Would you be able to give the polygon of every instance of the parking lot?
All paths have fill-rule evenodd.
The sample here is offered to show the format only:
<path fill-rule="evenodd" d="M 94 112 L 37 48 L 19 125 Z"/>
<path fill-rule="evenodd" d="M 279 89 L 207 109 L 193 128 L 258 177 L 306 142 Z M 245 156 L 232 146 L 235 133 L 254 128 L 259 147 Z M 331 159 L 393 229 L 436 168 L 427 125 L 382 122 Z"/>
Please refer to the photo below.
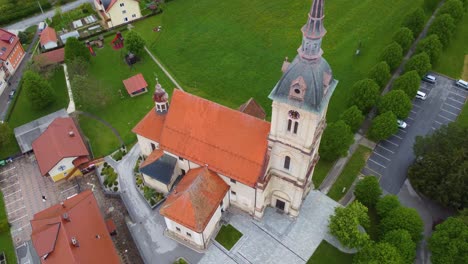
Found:
<path fill-rule="evenodd" d="M 427 100 L 413 99 L 413 107 L 408 118 L 404 120 L 407 124 L 407 128 L 401 129 L 389 138 L 378 143 L 363 169 L 361 173 L 365 175 L 374 175 L 380 178 L 380 182 L 384 191 L 394 194 L 398 193 L 406 178 L 408 166 L 414 161 L 413 146 L 416 136 L 422 136 L 432 132 L 440 127 L 456 120 L 468 96 L 468 91 L 462 89 L 454 85 L 454 80 L 434 74 L 438 77 L 436 84 L 430 84 L 423 81 L 419 90 L 427 94 Z"/>

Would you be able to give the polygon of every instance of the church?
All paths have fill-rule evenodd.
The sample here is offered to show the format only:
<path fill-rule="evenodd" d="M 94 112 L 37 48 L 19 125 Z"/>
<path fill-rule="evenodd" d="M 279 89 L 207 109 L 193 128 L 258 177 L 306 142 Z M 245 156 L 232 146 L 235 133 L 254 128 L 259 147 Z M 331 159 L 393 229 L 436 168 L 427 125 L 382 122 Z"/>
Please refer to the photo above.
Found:
<path fill-rule="evenodd" d="M 266 207 L 270 206 L 292 217 L 298 216 L 303 201 L 313 186 L 312 179 L 315 166 L 319 159 L 318 149 L 326 123 L 327 107 L 338 81 L 334 79 L 329 65 L 322 55 L 321 43 L 326 31 L 323 25 L 324 15 L 324 0 L 314 0 L 306 23 L 302 28 L 302 42 L 293 61 L 285 60 L 281 69 L 283 74 L 268 97 L 272 100 L 272 112 L 271 123 L 243 112 L 226 107 L 177 89 L 170 98 L 161 85 L 157 84 L 153 98 L 155 106 L 134 128 L 142 154 L 146 158 L 139 167 L 146 184 L 167 195 L 167 199 L 160 207 L 160 213 L 164 216 L 167 228 L 166 234 L 195 248 L 205 249 L 210 239 L 218 229 L 222 214 L 228 207 L 233 206 L 249 214 L 256 219 L 262 219 Z"/>

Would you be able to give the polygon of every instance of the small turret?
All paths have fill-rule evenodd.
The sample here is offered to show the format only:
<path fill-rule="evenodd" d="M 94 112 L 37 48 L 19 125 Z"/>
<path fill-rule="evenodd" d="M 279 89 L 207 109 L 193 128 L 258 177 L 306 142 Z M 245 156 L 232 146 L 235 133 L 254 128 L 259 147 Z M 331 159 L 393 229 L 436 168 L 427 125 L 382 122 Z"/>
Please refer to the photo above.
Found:
<path fill-rule="evenodd" d="M 162 87 L 159 83 L 157 79 L 156 78 L 157 83 L 155 87 L 156 88 L 153 97 L 153 99 L 155 103 L 156 107 L 156 113 L 160 114 L 164 114 L 167 112 L 169 104 L 168 101 L 169 97 L 168 94 Z"/>

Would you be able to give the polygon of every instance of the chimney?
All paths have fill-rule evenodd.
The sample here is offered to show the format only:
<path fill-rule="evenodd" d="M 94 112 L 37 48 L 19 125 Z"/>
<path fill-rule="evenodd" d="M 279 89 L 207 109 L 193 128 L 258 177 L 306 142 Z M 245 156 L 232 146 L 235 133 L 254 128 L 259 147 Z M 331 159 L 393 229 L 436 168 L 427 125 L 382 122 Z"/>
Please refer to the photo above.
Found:
<path fill-rule="evenodd" d="M 69 217 L 68 213 L 65 213 L 62 215 L 63 219 L 64 220 L 68 222 L 70 222 L 71 221 Z"/>
<path fill-rule="evenodd" d="M 71 240 L 72 245 L 76 247 L 79 247 L 79 243 L 77 239 L 75 238 L 77 237 L 72 237 Z"/>
<path fill-rule="evenodd" d="M 70 137 L 74 137 L 75 134 L 74 133 L 71 129 L 68 134 Z"/>

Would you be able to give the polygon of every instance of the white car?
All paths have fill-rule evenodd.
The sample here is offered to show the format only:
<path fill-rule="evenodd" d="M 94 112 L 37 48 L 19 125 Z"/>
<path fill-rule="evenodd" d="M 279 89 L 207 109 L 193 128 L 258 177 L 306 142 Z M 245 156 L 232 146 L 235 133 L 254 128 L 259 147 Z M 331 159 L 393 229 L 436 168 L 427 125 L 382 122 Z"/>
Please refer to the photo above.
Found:
<path fill-rule="evenodd" d="M 401 120 L 397 120 L 398 127 L 403 129 L 407 127 L 407 123 Z"/>

